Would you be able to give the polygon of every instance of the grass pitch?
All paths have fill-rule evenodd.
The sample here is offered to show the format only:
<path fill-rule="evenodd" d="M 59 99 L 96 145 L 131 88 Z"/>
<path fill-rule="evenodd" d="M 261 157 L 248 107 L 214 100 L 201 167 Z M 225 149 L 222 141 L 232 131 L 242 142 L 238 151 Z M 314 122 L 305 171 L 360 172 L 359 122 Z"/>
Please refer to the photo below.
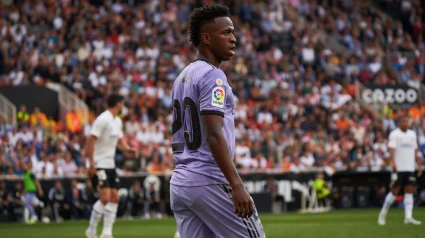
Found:
<path fill-rule="evenodd" d="M 413 213 L 415 218 L 424 222 L 424 224 L 417 226 L 403 224 L 404 218 L 404 209 L 391 209 L 387 217 L 387 225 L 383 227 L 377 225 L 377 219 L 379 211 L 375 209 L 365 210 L 340 210 L 327 213 L 313 214 L 299 214 L 293 213 L 277 215 L 265 214 L 259 214 L 268 238 L 378 238 L 382 237 L 389 238 L 420 238 L 425 237 L 425 208 L 415 209 Z M 89 221 L 69 221 L 71 222 L 27 225 L 21 224 L 0 224 L 0 238 L 84 238 L 84 232 Z M 114 230 L 114 238 L 173 238 L 176 227 L 174 219 L 169 218 L 162 220 L 119 220 L 115 223 Z M 99 232 L 100 234 L 102 224 L 99 224 Z"/>

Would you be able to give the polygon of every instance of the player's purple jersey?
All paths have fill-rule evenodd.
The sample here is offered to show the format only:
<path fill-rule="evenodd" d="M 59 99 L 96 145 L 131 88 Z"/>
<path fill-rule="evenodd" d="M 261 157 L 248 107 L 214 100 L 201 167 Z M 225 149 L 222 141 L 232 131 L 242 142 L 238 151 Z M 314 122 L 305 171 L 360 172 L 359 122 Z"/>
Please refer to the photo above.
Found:
<path fill-rule="evenodd" d="M 223 134 L 227 141 L 229 151 L 232 159 L 233 159 L 235 145 L 234 128 L 234 101 L 232 91 L 222 70 L 217 68 L 205 61 L 197 60 L 186 67 L 177 78 L 174 84 L 172 95 L 174 108 L 172 130 L 172 146 L 175 163 L 176 163 L 174 173 L 171 180 L 171 184 L 182 186 L 201 186 L 215 184 L 226 184 L 228 183 L 215 161 L 206 140 L 201 115 L 210 114 L 220 115 L 224 117 Z"/>

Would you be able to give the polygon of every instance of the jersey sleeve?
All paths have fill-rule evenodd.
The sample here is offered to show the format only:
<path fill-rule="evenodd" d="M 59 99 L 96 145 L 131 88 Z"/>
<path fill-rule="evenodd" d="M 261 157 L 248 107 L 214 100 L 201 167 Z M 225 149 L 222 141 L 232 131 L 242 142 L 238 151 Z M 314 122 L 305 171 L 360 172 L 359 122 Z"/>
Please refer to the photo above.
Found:
<path fill-rule="evenodd" d="M 389 136 L 388 147 L 389 148 L 395 149 L 397 147 L 396 134 L 393 132 L 391 132 Z"/>
<path fill-rule="evenodd" d="M 102 133 L 102 132 L 107 124 L 105 120 L 102 119 L 104 118 L 98 117 L 94 122 L 92 128 L 90 132 L 90 135 L 92 135 L 98 138 Z"/>
<path fill-rule="evenodd" d="M 198 84 L 199 95 L 200 113 L 201 115 L 210 114 L 220 115 L 220 116 L 224 117 L 225 100 L 227 92 L 224 85 L 226 78 L 224 74 L 220 69 L 214 69 L 206 73 L 204 77 L 200 79 L 200 81 Z"/>

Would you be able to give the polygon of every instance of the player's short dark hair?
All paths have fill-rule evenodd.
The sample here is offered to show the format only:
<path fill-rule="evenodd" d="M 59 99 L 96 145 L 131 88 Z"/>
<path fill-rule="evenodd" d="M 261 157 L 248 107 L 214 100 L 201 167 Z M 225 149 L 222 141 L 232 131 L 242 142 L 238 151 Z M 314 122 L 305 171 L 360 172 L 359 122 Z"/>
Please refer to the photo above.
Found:
<path fill-rule="evenodd" d="M 118 103 L 123 101 L 124 99 L 125 98 L 121 95 L 117 94 L 110 94 L 107 99 L 107 104 L 109 108 L 115 107 Z"/>
<path fill-rule="evenodd" d="M 201 40 L 200 37 L 200 33 L 201 29 L 205 24 L 213 22 L 215 18 L 222 17 L 229 17 L 229 8 L 226 6 L 218 4 L 214 4 L 212 5 L 205 5 L 199 8 L 194 9 L 190 17 L 189 22 L 189 40 L 193 46 L 198 46 Z"/>

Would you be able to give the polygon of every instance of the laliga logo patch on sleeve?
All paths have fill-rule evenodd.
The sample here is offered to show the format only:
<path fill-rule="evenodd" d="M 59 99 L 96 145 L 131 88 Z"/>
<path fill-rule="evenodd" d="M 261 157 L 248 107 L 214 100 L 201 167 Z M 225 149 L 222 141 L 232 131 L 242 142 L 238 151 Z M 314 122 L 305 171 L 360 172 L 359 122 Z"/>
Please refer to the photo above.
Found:
<path fill-rule="evenodd" d="M 223 85 L 223 80 L 219 78 L 216 79 L 216 84 L 220 86 Z"/>
<path fill-rule="evenodd" d="M 215 107 L 224 108 L 225 90 L 221 87 L 215 87 L 212 91 L 212 100 L 211 105 Z"/>

